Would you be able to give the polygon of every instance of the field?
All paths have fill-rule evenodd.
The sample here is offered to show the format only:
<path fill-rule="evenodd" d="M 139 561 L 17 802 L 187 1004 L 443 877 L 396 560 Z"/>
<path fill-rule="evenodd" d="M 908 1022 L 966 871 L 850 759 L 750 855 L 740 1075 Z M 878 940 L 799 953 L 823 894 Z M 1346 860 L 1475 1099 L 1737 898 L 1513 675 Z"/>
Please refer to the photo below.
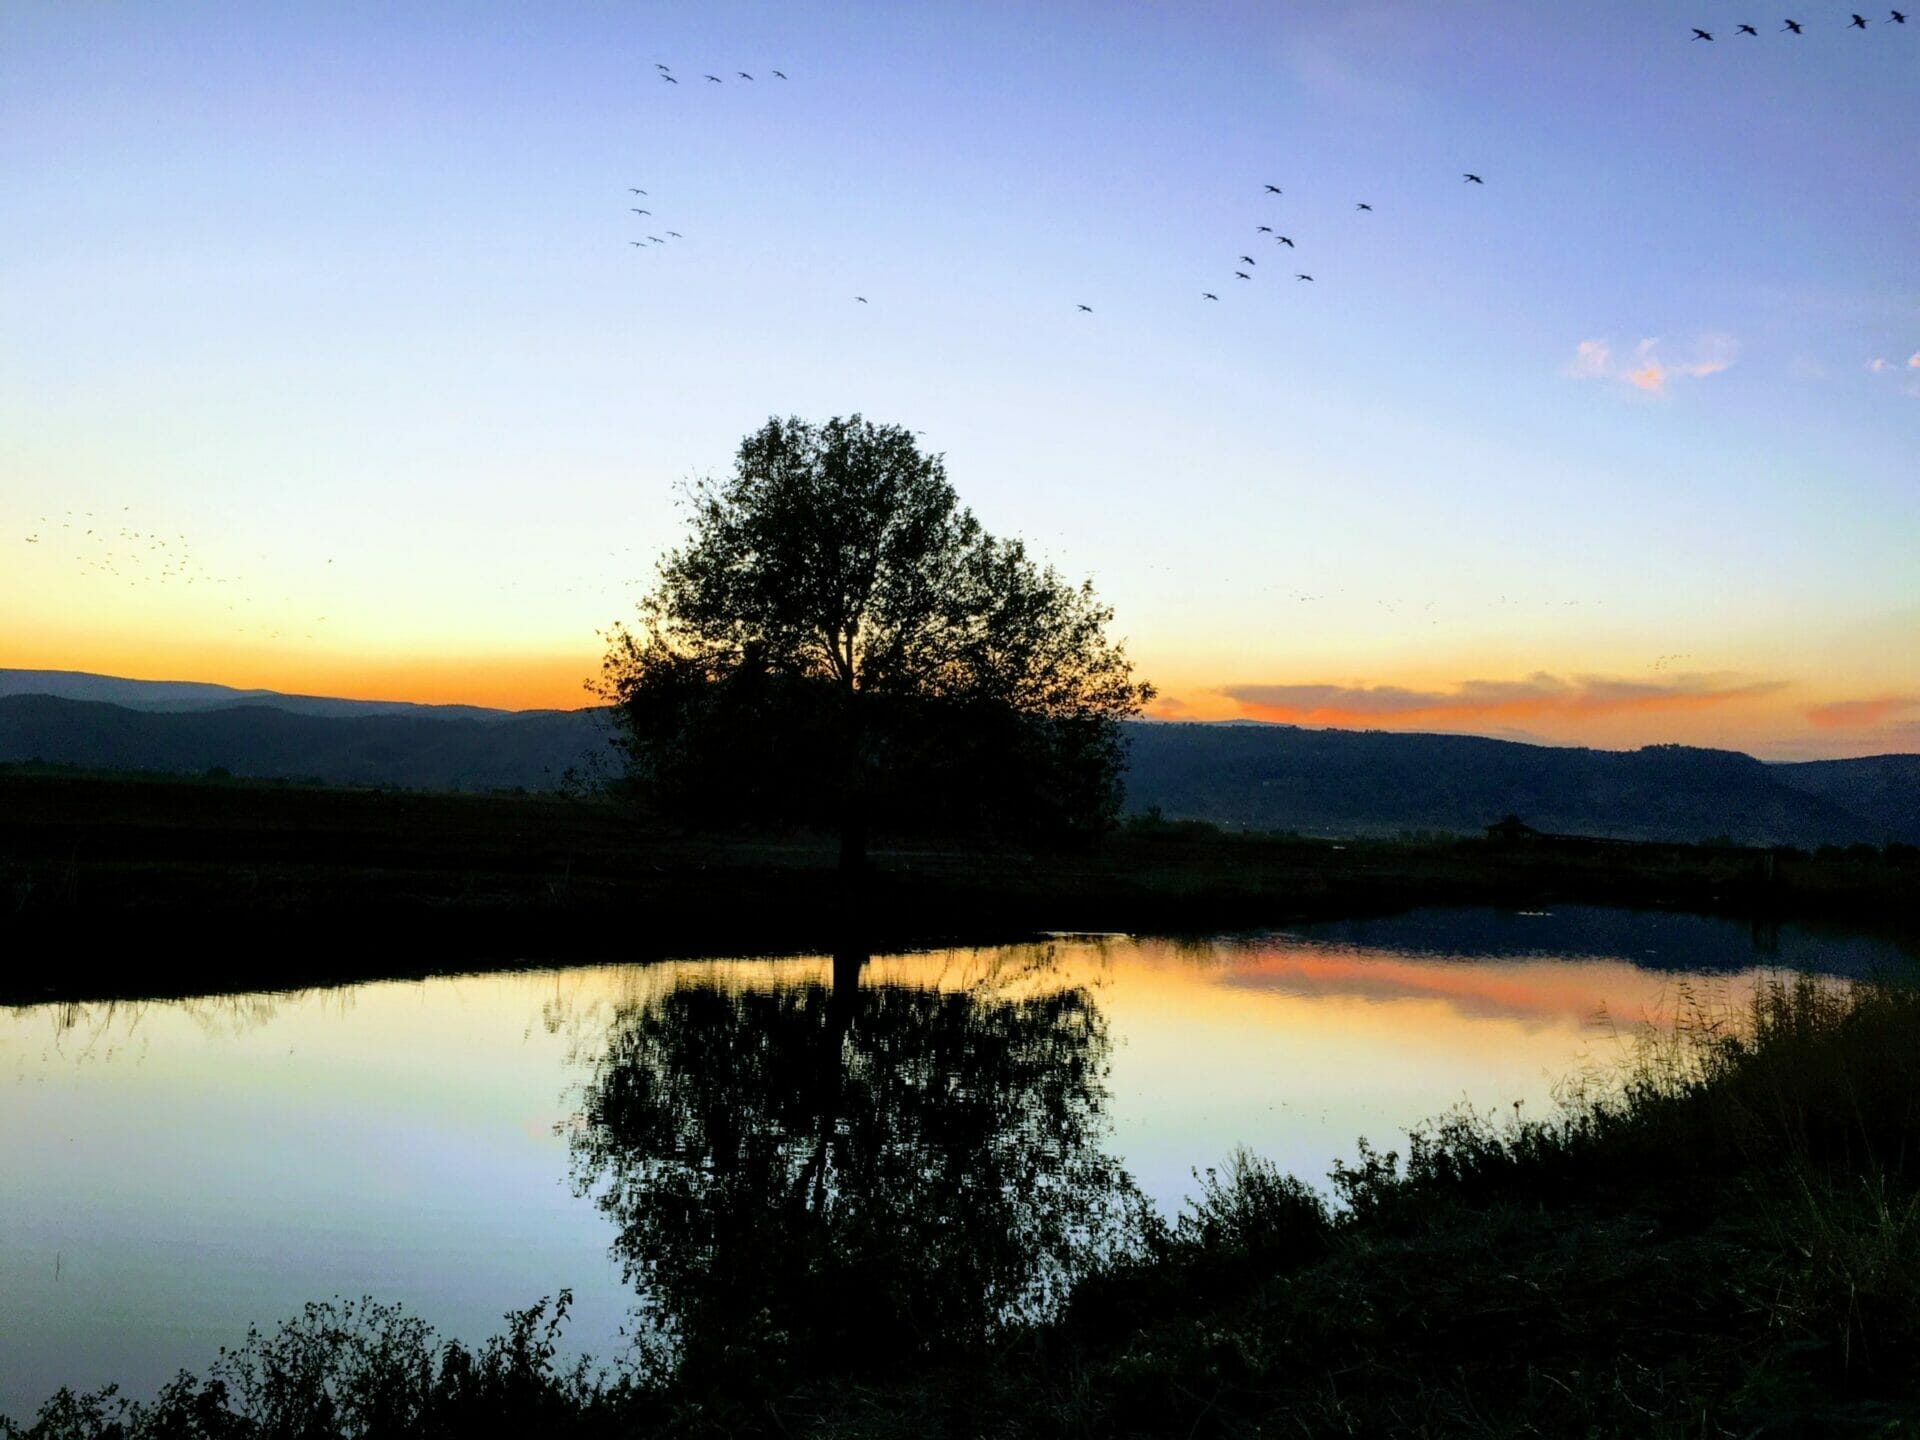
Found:
<path fill-rule="evenodd" d="M 108 777 L 15 768 L 0 771 L 0 924 L 23 959 L 0 976 L 0 999 L 11 1001 L 285 986 L 519 962 L 914 946 L 1014 938 L 1044 930 L 1212 933 L 1442 903 L 1519 905 L 1589 902 L 1879 925 L 1908 934 L 1920 927 L 1920 887 L 1911 868 L 1866 853 L 1778 857 L 1771 874 L 1756 852 L 1679 845 L 1496 845 L 1483 840 L 1332 841 L 1222 834 L 1196 825 L 1132 825 L 1081 852 L 1034 854 L 1015 847 L 879 844 L 868 881 L 852 895 L 835 876 L 833 844 L 821 837 L 737 837 L 667 833 L 604 803 L 525 795 L 458 795 L 219 781 Z M 83 966 L 52 961 L 75 952 L 90 957 Z M 148 942 L 166 937 L 163 961 Z"/>

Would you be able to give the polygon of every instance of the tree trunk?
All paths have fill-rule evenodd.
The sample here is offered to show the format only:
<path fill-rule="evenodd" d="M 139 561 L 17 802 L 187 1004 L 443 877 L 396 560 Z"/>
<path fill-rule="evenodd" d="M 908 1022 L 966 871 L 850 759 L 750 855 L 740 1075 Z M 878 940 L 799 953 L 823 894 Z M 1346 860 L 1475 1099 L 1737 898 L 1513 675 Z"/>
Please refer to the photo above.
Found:
<path fill-rule="evenodd" d="M 863 747 L 862 712 L 857 690 L 850 685 L 844 692 L 839 872 L 843 880 L 851 881 L 865 873 L 867 860 L 868 814 Z"/>
<path fill-rule="evenodd" d="M 856 794 L 848 794 L 842 816 L 839 858 L 839 873 L 847 879 L 865 874 L 867 858 L 867 826 L 862 799 Z"/>

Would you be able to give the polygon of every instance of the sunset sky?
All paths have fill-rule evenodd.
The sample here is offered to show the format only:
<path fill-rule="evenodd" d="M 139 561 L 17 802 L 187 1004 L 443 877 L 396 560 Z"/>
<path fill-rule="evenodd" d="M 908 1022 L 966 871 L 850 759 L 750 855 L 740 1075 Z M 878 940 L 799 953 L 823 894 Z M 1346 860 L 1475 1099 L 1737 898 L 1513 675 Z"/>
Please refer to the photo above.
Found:
<path fill-rule="evenodd" d="M 739 438 L 772 415 L 862 414 L 919 430 L 984 523 L 1096 583 L 1167 717 L 1247 717 L 1624 746 L 1675 740 L 1792 759 L 1920 748 L 1920 22 L 1856 29 L 1818 0 L 1799 38 L 1725 0 L 1668 0 L 1073 4 L 132 4 L 0 6 L 0 663 L 356 696 L 530 706 L 586 704 L 602 626 L 625 616 L 678 529 L 676 484 L 729 466 Z"/>

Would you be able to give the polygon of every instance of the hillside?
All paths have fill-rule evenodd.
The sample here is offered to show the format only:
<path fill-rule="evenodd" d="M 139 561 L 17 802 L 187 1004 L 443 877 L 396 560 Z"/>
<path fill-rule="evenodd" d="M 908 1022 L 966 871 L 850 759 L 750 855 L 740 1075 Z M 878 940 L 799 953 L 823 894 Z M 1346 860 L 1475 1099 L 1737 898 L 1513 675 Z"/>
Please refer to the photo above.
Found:
<path fill-rule="evenodd" d="M 1133 726 L 1127 808 L 1257 829 L 1295 830 L 1308 834 L 1390 835 L 1404 829 L 1475 833 L 1502 814 L 1516 813 L 1543 830 L 1647 840 L 1691 841 L 1722 835 L 1744 842 L 1813 845 L 1920 838 L 1920 804 L 1911 804 L 1897 820 L 1898 777 L 1889 780 L 1872 818 L 1828 796 L 1786 782 L 1775 767 L 1735 752 L 1664 746 L 1624 752 L 1538 746 L 1478 737 L 1301 729 L 1284 726 L 1145 724 Z M 1832 793 L 1845 793 L 1846 767 L 1869 762 L 1838 761 L 1819 775 Z M 1920 796 L 1920 783 L 1908 782 L 1907 794 Z"/>
<path fill-rule="evenodd" d="M 73 700 L 102 702 L 135 710 L 161 713 L 211 711 L 245 705 L 266 705 L 289 713 L 322 716 L 406 715 L 483 720 L 507 720 L 530 714 L 562 712 L 521 712 L 466 705 L 432 705 L 401 701 L 369 701 L 284 693 L 262 689 L 242 689 L 200 682 L 134 680 L 85 672 L 32 670 L 0 668 L 0 696 L 37 695 Z"/>
<path fill-rule="evenodd" d="M 150 713 L 97 702 L 28 695 L 0 698 L 0 761 L 37 760 L 92 769 L 202 773 L 218 768 L 240 777 L 317 779 L 337 783 L 438 790 L 555 789 L 567 768 L 581 765 L 606 747 L 606 724 L 601 711 L 533 712 L 490 719 L 422 714 L 335 716 L 303 715 L 261 704 L 183 713 Z"/>
<path fill-rule="evenodd" d="M 1551 747 L 1466 736 L 1302 729 L 1281 724 L 1132 724 L 1126 808 L 1242 828 L 1337 836 L 1391 836 L 1408 829 L 1475 834 L 1494 819 L 1514 812 L 1539 829 L 1631 839 L 1693 841 L 1721 835 L 1744 843 L 1823 844 L 1920 842 L 1920 755 L 1770 765 L 1736 752 L 1665 746 L 1627 752 Z M 441 790 L 553 789 L 567 770 L 607 752 L 607 718 L 599 710 L 518 712 L 329 699 L 58 672 L 0 671 L 0 762 L 37 760 L 86 768 L 198 774 L 219 767 L 234 775 Z"/>

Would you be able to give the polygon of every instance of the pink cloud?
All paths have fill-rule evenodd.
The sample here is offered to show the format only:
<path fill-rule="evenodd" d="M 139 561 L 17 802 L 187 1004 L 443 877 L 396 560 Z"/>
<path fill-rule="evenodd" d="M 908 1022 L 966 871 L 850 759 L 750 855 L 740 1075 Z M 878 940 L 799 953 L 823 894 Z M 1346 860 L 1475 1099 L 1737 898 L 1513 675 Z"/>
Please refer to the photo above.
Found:
<path fill-rule="evenodd" d="M 1511 720 L 1556 715 L 1577 717 L 1697 709 L 1770 695 L 1785 687 L 1785 681 L 1755 681 L 1728 674 L 1681 675 L 1652 682 L 1589 675 L 1565 679 L 1543 672 L 1515 681 L 1465 680 L 1446 690 L 1416 690 L 1395 686 L 1342 686 L 1327 684 L 1230 686 L 1221 691 L 1251 716 L 1270 720 L 1338 726 L 1372 726 L 1410 723 L 1484 722 L 1492 717 Z"/>
<path fill-rule="evenodd" d="M 1920 706 L 1920 695 L 1889 695 L 1872 698 L 1837 702 L 1809 709 L 1805 716 L 1811 724 L 1823 728 L 1846 728 L 1874 726 L 1903 711 Z"/>
<path fill-rule="evenodd" d="M 1661 352 L 1661 337 L 1649 337 L 1636 343 L 1631 360 L 1616 360 L 1609 340 L 1599 338 L 1580 341 L 1566 372 L 1576 379 L 1618 379 L 1644 392 L 1654 394 L 1664 393 L 1669 380 L 1676 377 L 1703 378 L 1728 370 L 1738 357 L 1738 342 L 1725 334 L 1709 333 L 1697 338 L 1682 358 L 1675 359 Z"/>

